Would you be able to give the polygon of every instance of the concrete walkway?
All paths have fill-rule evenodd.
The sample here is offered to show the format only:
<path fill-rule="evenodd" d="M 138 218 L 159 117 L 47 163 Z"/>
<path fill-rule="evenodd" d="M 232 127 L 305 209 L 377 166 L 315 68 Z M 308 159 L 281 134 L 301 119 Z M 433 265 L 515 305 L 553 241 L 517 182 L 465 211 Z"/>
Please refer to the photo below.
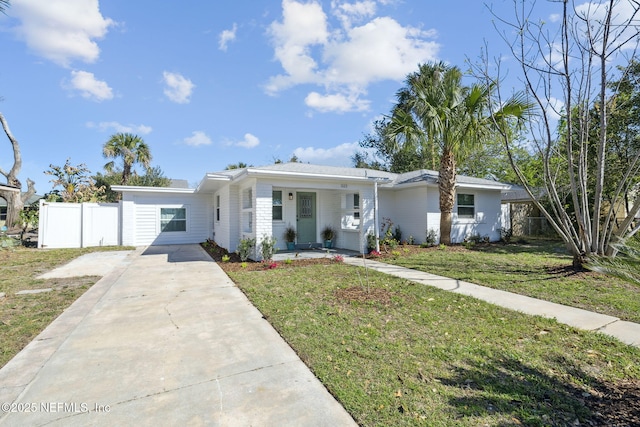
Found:
<path fill-rule="evenodd" d="M 355 422 L 224 273 L 197 244 L 143 248 L 128 254 L 92 287 L 0 371 L 0 426 L 167 425 L 264 426 L 356 426 Z"/>
<path fill-rule="evenodd" d="M 496 305 L 533 315 L 537 315 L 549 318 L 555 318 L 558 322 L 580 329 L 600 332 L 614 337 L 627 344 L 640 347 L 640 324 L 620 320 L 616 317 L 605 315 L 508 292 L 481 286 L 471 283 L 439 276 L 415 270 L 367 259 L 352 257 L 345 257 L 344 262 L 352 265 L 365 266 L 371 269 L 426 285 L 453 292 L 474 297 Z"/>

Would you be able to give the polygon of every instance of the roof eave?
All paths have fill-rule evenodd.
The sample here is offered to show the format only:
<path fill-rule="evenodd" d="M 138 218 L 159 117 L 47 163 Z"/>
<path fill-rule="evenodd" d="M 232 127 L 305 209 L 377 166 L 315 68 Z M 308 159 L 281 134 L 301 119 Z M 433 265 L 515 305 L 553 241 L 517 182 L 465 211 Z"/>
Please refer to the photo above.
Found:
<path fill-rule="evenodd" d="M 343 175 L 312 173 L 307 173 L 284 171 L 275 171 L 260 169 L 254 169 L 248 168 L 246 171 L 247 176 L 262 177 L 280 177 L 287 178 L 310 179 L 337 180 L 344 181 L 373 182 L 373 177 L 362 177 Z"/>
<path fill-rule="evenodd" d="M 120 185 L 116 186 L 111 186 L 111 190 L 124 193 L 152 193 L 175 194 L 193 194 L 197 190 L 190 188 L 183 188 L 161 187 L 137 186 L 127 186 Z"/>

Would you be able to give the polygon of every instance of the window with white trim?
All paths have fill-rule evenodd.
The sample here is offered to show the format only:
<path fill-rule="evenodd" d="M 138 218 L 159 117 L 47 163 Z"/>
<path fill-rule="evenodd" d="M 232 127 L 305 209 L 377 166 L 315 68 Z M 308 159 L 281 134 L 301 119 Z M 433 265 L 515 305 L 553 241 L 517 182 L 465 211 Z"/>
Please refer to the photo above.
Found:
<path fill-rule="evenodd" d="M 283 220 L 283 209 L 282 190 L 273 190 L 272 193 L 272 219 L 275 221 L 279 221 Z"/>
<path fill-rule="evenodd" d="M 242 205 L 243 209 L 249 209 L 253 207 L 253 201 L 252 188 L 248 188 L 242 191 Z"/>
<path fill-rule="evenodd" d="M 250 187 L 242 190 L 242 231 L 245 233 L 252 233 L 253 231 L 254 208 L 253 197 L 253 189 Z"/>
<path fill-rule="evenodd" d="M 360 215 L 360 197 L 358 193 L 354 194 L 353 195 L 353 215 L 354 219 L 358 219 L 359 221 Z"/>
<path fill-rule="evenodd" d="M 471 219 L 475 219 L 475 198 L 473 194 L 457 194 L 457 208 L 458 218 Z"/>
<path fill-rule="evenodd" d="M 359 229 L 360 223 L 360 197 L 359 193 L 349 193 L 344 195 L 342 203 L 341 224 L 341 228 L 347 230 L 355 230 Z"/>
<path fill-rule="evenodd" d="M 187 228 L 187 213 L 185 207 L 178 208 L 160 208 L 160 232 L 186 232 Z"/>

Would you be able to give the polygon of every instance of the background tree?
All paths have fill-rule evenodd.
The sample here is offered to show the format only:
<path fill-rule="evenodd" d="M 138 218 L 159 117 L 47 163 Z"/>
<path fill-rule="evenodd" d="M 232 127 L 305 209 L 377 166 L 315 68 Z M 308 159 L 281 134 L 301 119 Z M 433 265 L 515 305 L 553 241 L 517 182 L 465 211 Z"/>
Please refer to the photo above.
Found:
<path fill-rule="evenodd" d="M 398 112 L 393 117 L 386 116 L 373 122 L 373 131 L 365 136 L 359 143 L 360 147 L 365 148 L 367 152 L 356 152 L 351 159 L 355 167 L 363 167 L 383 170 L 395 173 L 402 173 L 420 169 L 436 169 L 438 161 L 438 152 L 434 144 L 428 142 L 422 132 L 416 128 L 410 115 Z M 372 151 L 376 154 L 371 160 L 366 153 Z"/>
<path fill-rule="evenodd" d="M 572 3 L 565 1 L 552 3 L 558 6 L 560 19 L 557 32 L 546 22 L 533 19 L 535 2 L 515 0 L 515 21 L 510 21 L 497 17 L 507 28 L 502 34 L 520 65 L 528 96 L 538 106 L 539 116 L 531 123 L 530 132 L 531 142 L 542 158 L 544 187 L 549 208 L 544 207 L 541 199 L 535 198 L 532 184 L 522 172 L 515 158 L 511 157 L 514 170 L 537 206 L 566 244 L 573 256 L 574 267 L 580 267 L 592 255 L 615 254 L 615 243 L 636 233 L 640 229 L 634 219 L 640 210 L 640 197 L 636 197 L 625 218 L 616 226 L 614 219 L 616 206 L 630 187 L 630 180 L 637 176 L 640 165 L 640 150 L 633 150 L 623 164 L 619 163 L 616 181 L 609 181 L 610 195 L 609 207 L 604 203 L 607 184 L 607 167 L 611 158 L 610 141 L 611 124 L 610 99 L 619 89 L 608 86 L 611 79 L 613 65 L 618 63 L 626 48 L 633 47 L 637 44 L 639 32 L 638 19 L 639 3 L 635 0 L 612 0 L 573 7 Z M 511 156 L 513 145 L 509 134 L 503 133 L 503 141 Z M 567 184 L 570 204 L 562 197 L 561 184 L 564 180 Z M 564 115 L 557 128 L 554 117 L 560 113 Z M 495 105 L 501 105 L 500 90 Z M 558 111 L 558 98 L 562 106 L 562 112 Z M 566 166 L 559 170 L 558 165 Z"/>
<path fill-rule="evenodd" d="M 25 193 L 0 190 L 0 197 L 4 198 L 7 202 L 7 212 L 6 223 L 9 228 L 15 225 L 20 221 L 19 216 L 27 200 L 35 194 L 34 182 L 27 178 L 27 190 Z M 22 190 L 22 184 L 18 178 L 22 165 L 22 160 L 20 146 L 16 138 L 12 135 L 5 117 L 0 112 L 0 122 L 6 135 L 11 143 L 14 161 L 13 165 L 9 171 L 0 168 L 0 175 L 4 176 L 8 185 Z"/>
<path fill-rule="evenodd" d="M 457 163 L 478 148 L 495 135 L 496 116 L 507 122 L 509 117 L 521 118 L 528 108 L 528 104 L 517 97 L 512 98 L 493 111 L 490 110 L 490 98 L 494 85 L 490 82 L 486 84 L 476 83 L 465 87 L 462 82 L 462 72 L 457 68 L 441 62 L 420 65 L 419 70 L 406 78 L 405 85 L 397 94 L 398 102 L 394 108 L 384 136 L 399 145 L 410 147 L 409 153 L 417 152 L 420 158 L 425 159 L 439 155 L 438 182 L 440 215 L 440 243 L 451 244 L 452 211 L 455 204 Z"/>
<path fill-rule="evenodd" d="M 351 158 L 352 163 L 354 168 L 362 168 L 387 171 L 387 170 L 379 160 L 371 159 L 368 153 L 360 151 L 356 151 Z"/>
<path fill-rule="evenodd" d="M 138 175 L 135 171 L 129 180 L 128 185 L 135 186 L 164 187 L 169 187 L 171 184 L 171 179 L 165 176 L 164 173 L 160 167 L 156 166 L 157 167 L 148 167 L 144 175 Z M 110 202 L 117 202 L 121 197 L 121 193 L 113 191 L 111 188 L 112 185 L 119 185 L 121 182 L 121 172 L 117 171 L 105 174 L 97 173 L 93 178 L 97 187 L 105 187 L 105 201 Z"/>
<path fill-rule="evenodd" d="M 8 0 L 0 0 L 0 13 L 6 13 L 6 7 L 7 9 L 10 5 L 10 1 Z"/>
<path fill-rule="evenodd" d="M 53 191 L 45 196 L 48 201 L 59 201 L 68 203 L 96 202 L 105 200 L 105 187 L 96 185 L 90 175 L 90 171 L 83 163 L 76 166 L 72 166 L 68 158 L 63 166 L 50 165 L 50 169 L 44 172 L 44 173 L 53 177 L 50 181 L 53 186 Z"/>
<path fill-rule="evenodd" d="M 247 164 L 243 162 L 239 162 L 235 164 L 228 164 L 225 168 L 225 170 L 241 169 L 253 166 L 251 165 L 247 165 Z"/>
<path fill-rule="evenodd" d="M 607 83 L 607 87 L 613 92 L 607 101 L 607 110 L 609 114 L 607 121 L 607 147 L 603 196 L 608 206 L 619 212 L 615 214 L 616 219 L 630 210 L 632 206 L 632 201 L 637 194 L 640 175 L 629 175 L 625 181 L 624 174 L 640 149 L 640 62 L 632 59 L 627 67 L 617 67 L 622 77 Z M 601 109 L 597 103 L 592 110 L 592 121 L 591 140 L 597 140 L 600 122 L 599 117 Z M 591 167 L 596 167 L 595 161 L 597 157 L 595 151 L 595 144 L 590 144 L 591 149 L 589 157 Z M 617 184 L 624 181 L 621 198 L 616 206 Z M 588 188 L 596 188 L 592 182 Z"/>
<path fill-rule="evenodd" d="M 132 175 L 132 171 L 135 164 L 141 164 L 145 169 L 148 168 L 152 158 L 149 147 L 139 136 L 128 133 L 118 133 L 113 135 L 103 146 L 103 155 L 105 158 L 122 159 L 122 176 L 120 184 L 124 185 L 128 185 L 129 180 Z M 104 167 L 106 171 L 110 172 L 115 169 L 115 161 L 109 161 Z"/>

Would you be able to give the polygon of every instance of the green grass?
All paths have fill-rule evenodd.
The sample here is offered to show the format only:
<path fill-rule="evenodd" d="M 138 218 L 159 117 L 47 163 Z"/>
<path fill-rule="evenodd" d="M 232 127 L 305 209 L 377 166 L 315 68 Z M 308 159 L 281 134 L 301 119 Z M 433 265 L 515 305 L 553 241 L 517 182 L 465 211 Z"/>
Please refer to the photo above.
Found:
<path fill-rule="evenodd" d="M 520 244 L 477 246 L 469 250 L 459 247 L 442 250 L 435 248 L 411 252 L 395 258 L 391 257 L 382 260 L 389 263 L 503 290 L 618 317 L 624 320 L 640 323 L 640 287 L 616 278 L 589 271 L 576 272 L 571 269 L 571 258 L 560 242 L 553 241 L 534 241 L 529 244 Z"/>
<path fill-rule="evenodd" d="M 571 425 L 576 419 L 583 423 L 593 419 L 596 426 L 606 423 L 594 413 L 606 410 L 597 406 L 598 396 L 613 396 L 619 384 L 629 381 L 640 385 L 640 351 L 601 334 L 579 331 L 551 320 L 522 314 L 473 299 L 360 268 L 334 263 L 301 267 L 281 264 L 276 269 L 265 271 L 227 270 L 231 277 L 361 426 L 530 426 Z M 607 410 L 623 413 L 631 396 L 616 400 L 612 398 L 605 403 Z"/>
<path fill-rule="evenodd" d="M 65 309 L 99 279 L 96 275 L 78 278 L 41 280 L 36 277 L 83 254 L 103 250 L 122 250 L 128 248 L 112 247 L 73 249 L 33 249 L 19 247 L 0 250 L 0 291 L 6 294 L 5 298 L 0 299 L 0 367 L 3 366 L 55 319 Z M 54 287 L 54 292 L 27 295 L 14 295 L 19 291 Z"/>

